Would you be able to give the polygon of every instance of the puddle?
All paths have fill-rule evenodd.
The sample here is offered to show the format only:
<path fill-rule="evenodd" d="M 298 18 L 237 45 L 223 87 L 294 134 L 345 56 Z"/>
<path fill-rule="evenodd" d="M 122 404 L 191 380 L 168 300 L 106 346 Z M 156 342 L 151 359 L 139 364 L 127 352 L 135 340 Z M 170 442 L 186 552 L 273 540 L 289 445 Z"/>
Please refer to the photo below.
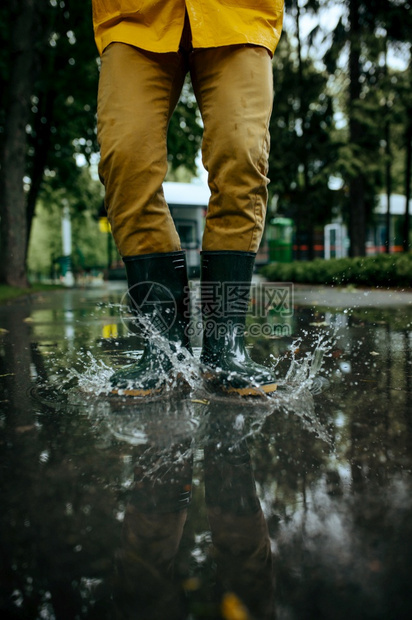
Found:
<path fill-rule="evenodd" d="M 322 306 L 322 291 L 313 291 L 317 306 L 298 299 L 284 335 L 274 328 L 272 337 L 247 337 L 254 360 L 274 365 L 280 388 L 273 398 L 245 399 L 210 394 L 195 380 L 188 394 L 149 401 L 107 396 L 112 370 L 135 358 L 142 347 L 137 336 L 129 336 L 117 310 L 123 291 L 116 288 L 104 292 L 66 291 L 0 308 L 0 453 L 1 549 L 0 610 L 5 618 L 106 618 L 191 619 L 279 618 L 284 620 L 358 618 L 409 618 L 412 611 L 409 577 L 412 566 L 412 507 L 411 503 L 412 443 L 412 309 L 405 303 L 389 308 L 366 297 L 368 306 L 333 309 L 330 299 Z M 198 349 L 190 369 L 197 369 Z"/>

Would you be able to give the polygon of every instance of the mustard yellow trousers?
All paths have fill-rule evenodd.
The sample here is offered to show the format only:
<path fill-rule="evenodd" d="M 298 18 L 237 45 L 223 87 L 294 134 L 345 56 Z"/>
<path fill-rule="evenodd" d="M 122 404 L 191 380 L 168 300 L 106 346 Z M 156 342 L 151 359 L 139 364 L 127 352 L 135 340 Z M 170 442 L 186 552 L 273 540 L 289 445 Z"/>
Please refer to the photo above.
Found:
<path fill-rule="evenodd" d="M 211 195 L 206 218 L 202 247 L 206 251 L 229 250 L 256 252 L 262 236 L 267 199 L 267 168 L 269 145 L 268 125 L 272 107 L 273 93 L 271 57 L 265 48 L 254 46 L 231 46 L 193 50 L 189 53 L 153 53 L 120 43 L 113 43 L 103 52 L 98 97 L 98 138 L 101 150 L 99 173 L 106 190 L 106 208 L 116 244 L 122 257 L 180 250 L 180 241 L 162 190 L 162 184 L 167 171 L 167 131 L 170 118 L 179 98 L 187 71 L 189 71 L 204 125 L 202 151 L 203 163 L 207 171 Z"/>

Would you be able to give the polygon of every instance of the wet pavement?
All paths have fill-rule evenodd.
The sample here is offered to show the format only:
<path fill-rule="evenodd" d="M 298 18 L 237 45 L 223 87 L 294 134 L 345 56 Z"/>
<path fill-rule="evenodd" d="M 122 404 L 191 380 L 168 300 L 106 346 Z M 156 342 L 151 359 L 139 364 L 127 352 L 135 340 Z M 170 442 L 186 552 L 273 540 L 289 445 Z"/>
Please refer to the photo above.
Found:
<path fill-rule="evenodd" d="M 252 357 L 276 366 L 280 389 L 273 398 L 240 399 L 207 392 L 194 380 L 191 393 L 172 392 L 167 398 L 149 401 L 109 397 L 106 390 L 110 373 L 135 355 L 142 342 L 130 334 L 119 306 L 125 287 L 113 284 L 103 289 L 60 291 L 0 306 L 0 617 L 22 619 L 228 619 L 399 619 L 412 617 L 412 294 L 403 292 L 299 287 L 278 292 L 271 311 L 264 316 L 255 290 L 248 326 Z"/>

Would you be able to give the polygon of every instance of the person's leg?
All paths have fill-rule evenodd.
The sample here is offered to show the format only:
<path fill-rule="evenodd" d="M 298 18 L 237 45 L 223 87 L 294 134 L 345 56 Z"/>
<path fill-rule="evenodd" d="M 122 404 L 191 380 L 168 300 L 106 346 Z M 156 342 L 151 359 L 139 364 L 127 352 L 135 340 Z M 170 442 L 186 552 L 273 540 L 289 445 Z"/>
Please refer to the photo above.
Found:
<path fill-rule="evenodd" d="M 180 249 L 180 241 L 162 190 L 162 185 L 167 169 L 167 130 L 170 118 L 180 94 L 186 71 L 186 61 L 182 53 L 154 54 L 123 44 L 113 43 L 103 53 L 98 100 L 98 137 L 101 148 L 100 175 L 106 190 L 106 205 L 116 245 L 125 262 L 131 307 L 142 325 L 145 344 L 144 354 L 138 362 L 115 372 L 110 380 L 115 392 L 141 396 L 151 395 L 164 389 L 168 385 L 167 375 L 172 370 L 171 355 L 178 352 L 180 346 L 191 348 L 186 334 L 187 318 L 187 273 L 184 253 Z M 164 350 L 153 342 L 154 335 L 160 333 L 165 337 Z"/>
<path fill-rule="evenodd" d="M 148 440 L 141 448 L 134 464 L 134 483 L 129 490 L 122 530 L 122 545 L 116 555 L 116 573 L 113 596 L 116 612 L 115 618 L 134 618 L 180 620 L 185 617 L 183 591 L 175 573 L 175 560 L 181 541 L 191 499 L 193 456 L 191 440 L 160 448 L 155 440 L 153 444 Z M 173 412 L 173 407 L 168 407 L 166 416 Z"/>
<path fill-rule="evenodd" d="M 263 230 L 267 199 L 267 175 L 269 144 L 269 124 L 273 98 L 272 65 L 268 51 L 262 47 L 244 46 L 228 46 L 214 49 L 196 50 L 190 56 L 192 81 L 204 123 L 204 133 L 202 151 L 204 165 L 209 174 L 209 183 L 211 194 L 203 239 L 203 251 L 230 250 L 256 252 L 259 246 Z"/>
<path fill-rule="evenodd" d="M 273 581 L 273 572 L 271 548 L 267 524 L 257 495 L 251 459 L 246 440 L 236 441 L 236 430 L 231 428 L 233 443 L 222 433 L 215 443 L 209 441 L 204 447 L 204 475 L 206 507 L 213 545 L 213 554 L 216 565 L 216 589 L 222 595 L 222 607 L 229 604 L 230 600 L 248 608 L 251 617 L 267 620 L 274 620 Z M 217 415 L 222 418 L 220 409 Z M 229 408 L 224 412 L 229 415 Z"/>
<path fill-rule="evenodd" d="M 170 118 L 179 97 L 186 73 L 184 57 L 179 53 L 154 54 L 120 43 L 113 43 L 103 52 L 98 97 L 98 138 L 101 149 L 99 173 L 106 190 L 106 207 L 114 238 L 122 257 L 180 250 L 180 242 L 170 212 L 163 195 L 162 185 L 167 169 L 167 130 Z"/>
<path fill-rule="evenodd" d="M 210 369 L 218 369 L 220 372 L 205 373 L 213 387 L 223 385 L 224 389 L 246 395 L 255 395 L 276 391 L 273 372 L 251 360 L 245 347 L 244 336 L 248 300 L 255 258 L 263 230 L 267 199 L 269 136 L 268 126 L 272 107 L 273 91 L 271 57 L 264 48 L 248 46 L 230 46 L 216 49 L 196 50 L 191 56 L 191 75 L 204 122 L 203 161 L 208 172 L 211 195 L 203 240 L 201 275 L 202 308 L 204 328 L 201 360 Z"/>

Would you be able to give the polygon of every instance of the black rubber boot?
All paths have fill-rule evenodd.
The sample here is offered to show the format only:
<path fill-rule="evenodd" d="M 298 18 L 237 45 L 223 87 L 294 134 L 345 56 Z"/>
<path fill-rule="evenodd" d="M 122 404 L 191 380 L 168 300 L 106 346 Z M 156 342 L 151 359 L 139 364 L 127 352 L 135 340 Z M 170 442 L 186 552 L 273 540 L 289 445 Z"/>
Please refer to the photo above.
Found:
<path fill-rule="evenodd" d="M 145 344 L 143 355 L 138 362 L 121 369 L 111 377 L 113 392 L 134 396 L 151 396 L 162 392 L 168 386 L 168 376 L 173 367 L 172 357 L 177 353 L 177 358 L 184 355 L 178 351 L 182 346 L 191 352 L 187 329 L 189 322 L 189 293 L 187 272 L 184 252 L 178 251 L 164 254 L 149 254 L 123 258 L 125 263 L 132 311 L 136 316 L 138 325 L 143 329 Z"/>
<path fill-rule="evenodd" d="M 201 361 L 206 367 L 204 371 L 204 380 L 212 387 L 219 387 L 227 392 L 234 392 L 246 396 L 267 394 L 275 391 L 277 387 L 273 373 L 267 368 L 252 361 L 245 347 L 244 335 L 251 283 L 255 258 L 255 254 L 250 252 L 226 251 L 204 251 L 202 255 L 201 280 L 201 293 L 203 324 L 203 342 Z"/>

